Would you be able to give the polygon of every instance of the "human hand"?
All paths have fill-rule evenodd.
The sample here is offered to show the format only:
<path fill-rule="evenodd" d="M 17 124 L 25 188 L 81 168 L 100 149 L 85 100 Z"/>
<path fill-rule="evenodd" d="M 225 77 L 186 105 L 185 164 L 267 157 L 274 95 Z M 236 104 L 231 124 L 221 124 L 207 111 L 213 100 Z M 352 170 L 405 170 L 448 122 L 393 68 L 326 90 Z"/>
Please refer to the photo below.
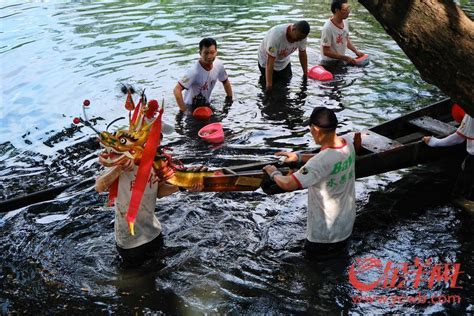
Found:
<path fill-rule="evenodd" d="M 422 139 L 422 140 L 425 144 L 429 145 L 430 140 L 432 136 L 424 136 Z"/>
<path fill-rule="evenodd" d="M 349 56 L 345 56 L 344 59 L 344 61 L 348 63 L 349 64 L 355 65 L 356 63 L 355 59 Z"/>
<path fill-rule="evenodd" d="M 224 103 L 226 104 L 224 105 L 231 105 L 233 102 L 233 97 L 231 96 L 226 96 L 225 99 Z"/>
<path fill-rule="evenodd" d="M 274 156 L 278 156 L 282 157 L 283 156 L 287 158 L 283 161 L 286 163 L 294 162 L 298 162 L 298 156 L 296 153 L 292 152 L 278 152 L 274 154 L 276 155 Z"/>
<path fill-rule="evenodd" d="M 364 56 L 364 53 L 360 51 L 357 50 L 356 53 L 357 56 L 360 57 Z"/>
<path fill-rule="evenodd" d="M 183 104 L 184 105 L 179 105 L 179 110 L 184 113 L 187 111 L 185 110 L 187 110 L 185 105 Z"/>
<path fill-rule="evenodd" d="M 270 175 L 273 172 L 277 170 L 277 168 L 275 166 L 271 165 L 267 165 L 262 169 Z"/>
<path fill-rule="evenodd" d="M 124 159 L 119 165 L 119 166 L 122 171 L 128 171 L 126 172 L 133 171 L 134 167 L 134 160 L 129 158 Z"/>

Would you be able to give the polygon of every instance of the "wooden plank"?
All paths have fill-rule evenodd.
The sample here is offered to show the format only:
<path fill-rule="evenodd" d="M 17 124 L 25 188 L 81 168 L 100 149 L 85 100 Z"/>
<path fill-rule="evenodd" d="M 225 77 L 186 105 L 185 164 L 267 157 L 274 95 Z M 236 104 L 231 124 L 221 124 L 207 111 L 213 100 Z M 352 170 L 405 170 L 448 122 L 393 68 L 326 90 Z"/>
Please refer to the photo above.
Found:
<path fill-rule="evenodd" d="M 359 133 L 361 133 L 362 147 L 374 153 L 378 153 L 402 146 L 404 146 L 397 141 L 376 133 L 372 131 L 368 130 L 364 130 Z"/>
<path fill-rule="evenodd" d="M 456 131 L 456 127 L 433 118 L 429 116 L 423 116 L 418 118 L 407 121 L 411 124 L 429 132 L 437 136 L 446 136 Z"/>
<path fill-rule="evenodd" d="M 416 132 L 414 133 L 408 134 L 395 139 L 397 141 L 403 144 L 411 143 L 412 142 L 421 140 L 423 136 L 426 136 L 426 134 L 420 132 Z"/>

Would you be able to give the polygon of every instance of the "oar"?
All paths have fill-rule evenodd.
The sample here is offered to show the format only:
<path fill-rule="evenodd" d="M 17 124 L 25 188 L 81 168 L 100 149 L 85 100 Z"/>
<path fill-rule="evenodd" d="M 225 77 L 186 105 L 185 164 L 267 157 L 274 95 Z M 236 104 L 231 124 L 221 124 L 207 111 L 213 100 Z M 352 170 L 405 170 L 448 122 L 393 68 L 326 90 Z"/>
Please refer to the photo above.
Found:
<path fill-rule="evenodd" d="M 29 194 L 21 196 L 6 200 L 0 201 L 0 213 L 4 213 L 29 205 L 45 201 L 51 200 L 67 189 L 81 184 L 91 184 L 94 182 L 94 178 L 89 178 L 84 180 L 80 180 L 51 188 L 39 191 Z"/>

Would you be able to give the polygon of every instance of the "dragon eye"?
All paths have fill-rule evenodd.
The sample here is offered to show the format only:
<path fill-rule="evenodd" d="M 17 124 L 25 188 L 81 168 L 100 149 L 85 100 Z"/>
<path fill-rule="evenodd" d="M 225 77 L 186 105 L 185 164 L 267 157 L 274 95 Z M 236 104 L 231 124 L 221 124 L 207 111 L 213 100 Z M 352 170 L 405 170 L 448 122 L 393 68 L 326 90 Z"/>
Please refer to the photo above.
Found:
<path fill-rule="evenodd" d="M 124 145 L 127 143 L 127 139 L 122 137 L 122 138 L 119 139 L 120 143 Z"/>

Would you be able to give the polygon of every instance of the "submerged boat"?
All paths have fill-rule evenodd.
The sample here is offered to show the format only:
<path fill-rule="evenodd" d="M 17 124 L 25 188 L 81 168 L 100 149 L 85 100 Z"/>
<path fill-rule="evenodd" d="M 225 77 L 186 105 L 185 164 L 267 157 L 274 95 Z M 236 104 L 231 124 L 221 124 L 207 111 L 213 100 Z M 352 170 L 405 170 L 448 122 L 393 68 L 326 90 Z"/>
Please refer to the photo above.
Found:
<path fill-rule="evenodd" d="M 456 131 L 457 125 L 451 115 L 451 99 L 444 99 L 415 111 L 360 132 L 360 146 L 356 146 L 357 155 L 355 167 L 356 178 L 361 178 L 413 166 L 446 158 L 458 161 L 465 155 L 465 144 L 449 147 L 441 147 L 435 148 L 429 147 L 421 140 L 423 136 L 432 135 L 439 138 L 444 137 Z M 178 173 L 181 178 L 169 179 L 171 184 L 179 184 L 187 181 L 191 184 L 197 179 L 204 184 L 203 192 L 252 191 L 261 187 L 268 194 L 282 193 L 283 191 L 276 186 L 262 170 L 265 165 L 272 164 L 280 168 L 283 173 L 287 173 L 291 169 L 297 169 L 301 166 L 293 164 L 285 164 L 275 160 L 228 167 L 206 172 L 202 172 L 198 175 L 189 170 L 189 180 L 185 172 Z M 51 199 L 68 188 L 79 183 L 70 183 L 63 186 L 0 202 L 0 211 L 12 210 L 26 205 Z M 90 183 L 94 180 L 89 179 L 85 181 Z"/>
<path fill-rule="evenodd" d="M 356 178 L 361 178 L 418 165 L 424 163 L 435 161 L 444 158 L 452 159 L 458 162 L 465 154 L 465 144 L 449 147 L 441 147 L 433 148 L 428 146 L 421 140 L 423 136 L 432 135 L 439 138 L 444 137 L 456 131 L 457 125 L 451 115 L 451 99 L 444 99 L 423 108 L 386 122 L 366 130 L 360 131 L 360 146 L 356 146 L 357 155 L 355 167 Z M 261 186 L 266 193 L 271 194 L 283 192 L 270 182 L 260 169 L 267 164 L 281 164 L 274 161 L 263 162 L 231 167 L 223 170 L 223 176 L 204 178 L 205 189 L 213 190 L 214 186 L 219 183 L 219 191 L 227 191 L 226 187 L 231 191 L 241 190 L 239 191 L 254 190 Z M 297 168 L 300 166 L 290 165 L 282 165 L 291 168 Z M 247 181 L 250 177 L 252 181 Z"/>

